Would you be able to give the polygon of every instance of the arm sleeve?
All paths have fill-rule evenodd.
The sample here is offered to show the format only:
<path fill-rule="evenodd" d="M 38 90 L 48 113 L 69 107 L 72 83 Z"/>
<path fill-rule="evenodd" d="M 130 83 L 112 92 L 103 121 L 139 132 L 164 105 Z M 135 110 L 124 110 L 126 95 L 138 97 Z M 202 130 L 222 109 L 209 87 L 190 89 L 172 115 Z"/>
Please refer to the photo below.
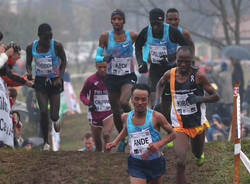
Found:
<path fill-rule="evenodd" d="M 102 56 L 103 52 L 104 49 L 102 47 L 98 46 L 97 48 L 96 57 L 96 62 L 103 62 L 104 56 Z"/>
<path fill-rule="evenodd" d="M 5 53 L 1 53 L 3 54 L 0 54 L 0 67 L 2 67 L 8 59 L 8 57 Z"/>
<path fill-rule="evenodd" d="M 5 67 L 5 74 L 4 72 L 3 76 L 1 76 L 3 79 L 7 84 L 7 85 L 12 87 L 21 86 L 25 85 L 26 81 L 24 78 L 24 77 L 18 75 L 12 72 L 8 65 L 3 66 Z"/>
<path fill-rule="evenodd" d="M 192 46 L 192 44 L 187 41 L 189 40 L 185 39 L 185 38 L 178 29 L 170 25 L 169 30 L 169 36 L 171 41 L 175 43 L 177 43 L 182 46 Z"/>
<path fill-rule="evenodd" d="M 80 93 L 80 99 L 83 103 L 83 104 L 88 106 L 90 102 L 90 101 L 87 97 L 89 92 L 90 86 L 88 79 L 87 78 L 86 82 L 85 82 L 83 87 Z"/>
<path fill-rule="evenodd" d="M 142 62 L 146 62 L 148 61 L 143 61 L 142 49 L 147 39 L 147 31 L 148 27 L 145 27 L 140 33 L 137 38 L 135 44 L 135 53 L 138 65 L 142 64 Z"/>

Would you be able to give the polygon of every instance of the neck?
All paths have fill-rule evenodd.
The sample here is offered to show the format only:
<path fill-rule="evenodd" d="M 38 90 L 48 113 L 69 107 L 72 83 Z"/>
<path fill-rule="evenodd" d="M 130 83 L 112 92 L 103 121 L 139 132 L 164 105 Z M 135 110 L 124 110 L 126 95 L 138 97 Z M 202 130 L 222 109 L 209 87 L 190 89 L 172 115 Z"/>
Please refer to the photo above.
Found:
<path fill-rule="evenodd" d="M 124 32 L 123 29 L 114 29 L 114 32 L 118 35 L 124 34 L 122 33 Z"/>
<path fill-rule="evenodd" d="M 134 115 L 138 118 L 146 117 L 145 116 L 147 111 L 139 112 L 140 111 L 135 111 Z"/>

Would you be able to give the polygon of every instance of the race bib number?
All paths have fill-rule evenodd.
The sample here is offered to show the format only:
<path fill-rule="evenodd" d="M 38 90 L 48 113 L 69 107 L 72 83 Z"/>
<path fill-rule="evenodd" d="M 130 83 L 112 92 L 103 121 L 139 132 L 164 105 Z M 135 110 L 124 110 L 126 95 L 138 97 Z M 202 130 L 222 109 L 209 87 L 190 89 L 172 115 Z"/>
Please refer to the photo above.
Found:
<path fill-rule="evenodd" d="M 51 73 L 52 73 L 52 58 L 36 58 L 36 74 L 41 75 L 47 75 Z"/>
<path fill-rule="evenodd" d="M 166 46 L 159 46 L 151 45 L 150 48 L 151 62 L 155 64 L 160 64 L 162 59 L 164 59 L 161 57 L 165 55 L 166 57 L 168 53 L 167 54 L 167 50 Z"/>
<path fill-rule="evenodd" d="M 132 133 L 130 135 L 130 144 L 132 148 L 131 150 L 132 154 L 136 155 L 140 155 L 144 154 L 148 152 L 148 146 L 152 141 L 151 135 L 148 129 L 144 131 Z"/>
<path fill-rule="evenodd" d="M 197 112 L 197 108 L 196 104 L 189 104 L 186 99 L 187 99 L 188 95 L 186 94 L 175 94 L 174 97 L 174 101 L 176 110 L 178 114 L 184 115 L 188 115 L 193 114 Z"/>
<path fill-rule="evenodd" d="M 107 111 L 111 110 L 111 107 L 109 101 L 108 95 L 94 95 L 94 103 L 97 109 L 96 111 L 100 112 Z"/>
<path fill-rule="evenodd" d="M 131 58 L 114 58 L 112 61 L 112 74 L 117 75 L 123 75 L 130 74 L 131 72 L 130 68 L 131 68 L 130 64 L 131 60 Z"/>

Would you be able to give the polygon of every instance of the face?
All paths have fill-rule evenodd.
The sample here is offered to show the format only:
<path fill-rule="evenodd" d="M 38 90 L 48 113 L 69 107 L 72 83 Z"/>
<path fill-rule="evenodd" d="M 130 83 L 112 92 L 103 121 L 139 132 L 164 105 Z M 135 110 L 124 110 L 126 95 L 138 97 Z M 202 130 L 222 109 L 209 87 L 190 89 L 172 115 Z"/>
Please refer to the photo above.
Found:
<path fill-rule="evenodd" d="M 13 55 L 9 57 L 8 62 L 10 65 L 15 65 L 17 60 L 20 58 L 20 53 L 18 52 L 19 53 L 14 53 Z"/>
<path fill-rule="evenodd" d="M 100 62 L 102 63 L 97 63 L 96 65 L 97 73 L 99 76 L 104 77 L 106 74 L 107 67 L 107 63 L 105 62 Z"/>
<path fill-rule="evenodd" d="M 91 137 L 87 139 L 85 137 L 84 142 L 84 146 L 86 150 L 86 151 L 90 152 L 94 151 L 92 149 L 94 145 L 94 142 L 92 137 Z"/>
<path fill-rule="evenodd" d="M 179 70 L 181 74 L 185 74 L 188 73 L 191 67 L 193 59 L 193 53 L 192 55 L 189 51 L 185 51 L 181 50 L 177 53 L 177 67 Z"/>
<path fill-rule="evenodd" d="M 170 12 L 169 14 L 168 12 L 166 19 L 166 23 L 176 27 L 179 25 L 179 14 L 176 12 Z"/>
<path fill-rule="evenodd" d="M 152 31 L 157 34 L 160 34 L 163 30 L 163 24 L 164 26 L 163 21 L 160 21 L 150 20 L 151 28 L 152 26 Z"/>
<path fill-rule="evenodd" d="M 131 100 L 134 107 L 135 112 L 140 113 L 142 113 L 146 111 L 148 103 L 149 103 L 149 95 L 147 90 L 145 90 L 135 89 L 132 95 Z"/>
<path fill-rule="evenodd" d="M 39 40 L 40 44 L 45 45 L 43 46 L 47 46 L 50 42 L 50 41 L 52 38 L 52 32 L 51 31 L 47 31 L 42 33 L 39 35 Z"/>
<path fill-rule="evenodd" d="M 117 14 L 113 16 L 112 16 L 111 20 L 111 24 L 112 24 L 114 30 L 119 30 L 123 29 L 124 21 L 121 15 Z"/>

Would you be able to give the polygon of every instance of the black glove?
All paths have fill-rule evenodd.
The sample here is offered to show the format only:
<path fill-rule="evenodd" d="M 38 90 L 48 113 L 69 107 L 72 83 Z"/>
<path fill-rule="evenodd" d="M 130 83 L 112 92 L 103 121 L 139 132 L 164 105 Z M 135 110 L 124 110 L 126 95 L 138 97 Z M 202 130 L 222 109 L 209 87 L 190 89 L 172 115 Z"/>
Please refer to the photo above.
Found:
<path fill-rule="evenodd" d="M 138 68 L 139 73 L 144 73 L 148 72 L 148 67 L 146 62 L 141 62 L 143 63 L 139 65 Z"/>
<path fill-rule="evenodd" d="M 114 58 L 111 54 L 111 56 L 105 56 L 103 60 L 104 61 L 106 61 L 108 63 L 112 62 L 110 61 Z"/>
<path fill-rule="evenodd" d="M 27 78 L 28 80 L 32 80 L 32 74 L 27 74 Z"/>
<path fill-rule="evenodd" d="M 195 104 L 203 102 L 202 101 L 202 96 L 199 96 L 192 94 L 187 96 L 189 97 L 186 99 L 189 104 Z"/>
<path fill-rule="evenodd" d="M 97 109 L 95 104 L 92 102 L 90 102 L 88 106 L 89 107 L 89 111 L 91 111 L 91 112 L 96 110 Z"/>

